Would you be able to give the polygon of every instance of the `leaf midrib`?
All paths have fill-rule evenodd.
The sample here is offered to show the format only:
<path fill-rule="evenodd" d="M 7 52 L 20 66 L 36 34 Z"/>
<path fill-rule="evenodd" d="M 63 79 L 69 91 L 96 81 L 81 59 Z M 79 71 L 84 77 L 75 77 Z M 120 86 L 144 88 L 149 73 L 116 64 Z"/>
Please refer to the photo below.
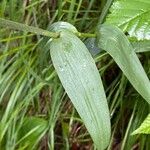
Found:
<path fill-rule="evenodd" d="M 150 13 L 150 10 L 147 10 L 137 15 L 130 19 L 119 25 L 119 27 L 121 27 L 127 23 L 128 23 L 134 20 L 143 15 L 147 13 Z"/>

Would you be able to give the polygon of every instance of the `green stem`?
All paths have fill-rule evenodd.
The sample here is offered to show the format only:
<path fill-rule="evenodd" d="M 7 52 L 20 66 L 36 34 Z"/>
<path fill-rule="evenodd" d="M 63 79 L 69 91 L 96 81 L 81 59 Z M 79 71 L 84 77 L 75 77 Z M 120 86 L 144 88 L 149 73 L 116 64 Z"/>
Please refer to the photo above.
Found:
<path fill-rule="evenodd" d="M 125 149 L 126 141 L 127 143 L 127 138 L 129 134 L 130 129 L 133 122 L 133 120 L 135 113 L 137 105 L 137 101 L 134 106 L 134 108 L 131 116 L 128 124 L 124 138 L 121 145 L 121 150 L 124 150 Z"/>
<path fill-rule="evenodd" d="M 82 33 L 78 32 L 75 34 L 79 37 L 84 38 L 95 38 L 96 36 L 96 34 L 86 33 Z"/>
<path fill-rule="evenodd" d="M 9 28 L 22 31 L 36 33 L 34 34 L 42 35 L 54 38 L 58 38 L 59 37 L 59 33 L 50 32 L 46 30 L 35 27 L 30 26 L 19 23 L 12 21 L 1 18 L 0 19 L 0 26 L 5 27 L 9 27 Z"/>
<path fill-rule="evenodd" d="M 20 23 L 8 20 L 1 18 L 0 19 L 0 26 L 5 27 L 6 27 L 17 30 L 28 32 L 34 33 L 40 35 L 47 36 L 53 38 L 57 38 L 59 37 L 60 33 L 55 32 L 51 32 L 40 28 L 30 26 Z M 87 33 L 83 33 L 77 32 L 78 33 L 74 33 L 79 37 L 84 38 L 92 37 L 96 37 L 96 34 Z"/>

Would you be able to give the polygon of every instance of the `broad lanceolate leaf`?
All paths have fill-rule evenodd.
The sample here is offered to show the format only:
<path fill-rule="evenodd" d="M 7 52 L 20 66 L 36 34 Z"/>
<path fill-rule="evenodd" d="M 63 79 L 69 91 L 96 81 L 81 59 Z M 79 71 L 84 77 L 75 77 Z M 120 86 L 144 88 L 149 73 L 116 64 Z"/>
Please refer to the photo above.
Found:
<path fill-rule="evenodd" d="M 132 135 L 137 134 L 141 134 L 139 133 L 146 134 L 150 134 L 150 113 L 147 117 L 138 129 L 133 132 Z"/>
<path fill-rule="evenodd" d="M 109 23 L 116 25 L 125 31 L 127 31 L 131 37 L 135 37 L 140 40 L 146 39 L 150 39 L 150 0 L 118 0 L 114 2 L 110 10 L 111 13 L 108 16 L 106 22 Z"/>
<path fill-rule="evenodd" d="M 105 25 L 98 26 L 97 34 L 98 40 L 97 38 L 98 46 L 101 48 L 105 50 L 111 55 L 123 72 L 134 87 L 150 105 L 150 82 L 139 60 L 133 48 L 129 42 L 127 38 L 120 29 L 112 25 L 107 25 L 103 24 Z"/>
<path fill-rule="evenodd" d="M 50 50 L 52 61 L 63 86 L 65 89 L 72 102 L 82 119 L 94 142 L 96 146 L 99 150 L 105 149 L 109 143 L 110 135 L 110 120 L 107 102 L 105 94 L 100 76 L 94 61 L 89 52 L 81 40 L 68 30 L 61 29 L 63 30 L 60 33 L 60 38 L 51 40 L 53 41 L 50 44 Z"/>

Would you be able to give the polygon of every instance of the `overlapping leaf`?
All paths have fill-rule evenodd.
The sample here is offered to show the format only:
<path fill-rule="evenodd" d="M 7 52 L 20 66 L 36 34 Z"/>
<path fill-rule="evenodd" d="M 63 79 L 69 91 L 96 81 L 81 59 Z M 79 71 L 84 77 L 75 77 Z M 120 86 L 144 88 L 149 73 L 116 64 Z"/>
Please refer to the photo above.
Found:
<path fill-rule="evenodd" d="M 149 52 L 150 50 L 150 41 L 146 40 L 142 41 L 140 41 L 136 42 L 138 41 L 132 42 L 131 41 L 131 45 L 132 45 L 135 52 L 138 53 Z M 92 55 L 93 56 L 95 56 L 102 51 L 103 51 L 102 49 L 98 48 L 96 41 L 96 38 L 89 38 L 84 41 L 86 42 L 84 42 L 89 51 Z"/>
<path fill-rule="evenodd" d="M 143 97 L 150 105 L 150 82 L 135 52 L 132 47 L 127 38 L 119 28 L 115 26 L 105 24 L 103 25 L 98 26 L 97 34 L 98 38 L 97 40 L 98 44 L 99 47 L 107 51 L 113 58 L 117 64 L 121 69 L 133 86 Z"/>
<path fill-rule="evenodd" d="M 148 0 L 118 0 L 116 1 L 115 1 L 110 9 L 110 13 L 107 17 L 107 18 L 106 22 L 112 24 L 116 25 L 122 29 L 123 31 L 127 31 L 131 37 L 135 37 L 140 40 L 146 39 L 150 39 L 150 1 Z"/>

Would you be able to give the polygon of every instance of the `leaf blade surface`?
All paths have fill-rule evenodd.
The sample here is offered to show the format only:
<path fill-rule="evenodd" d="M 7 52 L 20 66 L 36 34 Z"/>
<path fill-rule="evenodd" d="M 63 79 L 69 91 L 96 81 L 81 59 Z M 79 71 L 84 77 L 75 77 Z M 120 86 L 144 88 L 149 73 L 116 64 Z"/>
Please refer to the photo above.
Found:
<path fill-rule="evenodd" d="M 150 1 L 148 0 L 118 0 L 114 2 L 110 9 L 110 11 L 111 13 L 107 16 L 106 23 L 109 23 L 117 26 L 123 30 L 124 32 L 128 32 L 130 36 L 131 37 L 135 37 L 139 40 L 143 40 L 145 39 L 149 40 L 150 38 L 150 18 L 149 20 L 150 12 Z"/>
<path fill-rule="evenodd" d="M 97 35 L 97 40 L 99 48 L 101 48 L 105 50 L 110 54 L 117 64 L 121 69 L 133 86 L 141 95 L 150 105 L 150 82 L 142 66 L 140 61 L 137 56 L 133 48 L 127 38 L 121 30 L 117 27 L 113 25 L 105 24 L 98 26 Z"/>
<path fill-rule="evenodd" d="M 75 107 L 81 117 L 97 148 L 101 150 L 106 148 L 109 142 L 110 136 L 110 120 L 107 102 L 105 94 L 100 76 L 93 59 L 85 46 L 78 37 L 77 37 L 72 33 L 68 31 L 63 31 L 62 29 L 60 39 L 54 39 L 50 44 L 50 50 L 52 61 L 63 86 Z"/>

